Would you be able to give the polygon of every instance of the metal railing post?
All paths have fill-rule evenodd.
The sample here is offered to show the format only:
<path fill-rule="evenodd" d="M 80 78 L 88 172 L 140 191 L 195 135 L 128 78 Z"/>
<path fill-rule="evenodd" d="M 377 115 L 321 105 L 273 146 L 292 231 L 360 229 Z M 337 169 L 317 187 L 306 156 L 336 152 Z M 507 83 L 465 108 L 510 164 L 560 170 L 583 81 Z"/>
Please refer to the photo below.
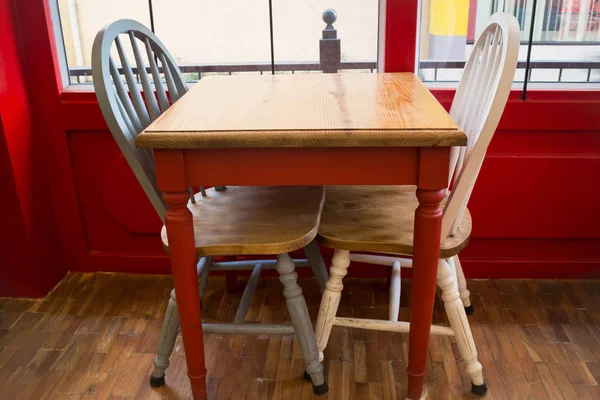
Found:
<path fill-rule="evenodd" d="M 325 29 L 322 32 L 322 38 L 319 42 L 320 48 L 320 61 L 321 67 L 324 73 L 335 73 L 337 72 L 341 62 L 341 49 L 340 40 L 337 36 L 337 30 L 333 27 L 333 23 L 337 20 L 337 15 L 334 9 L 327 9 L 322 13 L 322 18 L 326 25 Z"/>

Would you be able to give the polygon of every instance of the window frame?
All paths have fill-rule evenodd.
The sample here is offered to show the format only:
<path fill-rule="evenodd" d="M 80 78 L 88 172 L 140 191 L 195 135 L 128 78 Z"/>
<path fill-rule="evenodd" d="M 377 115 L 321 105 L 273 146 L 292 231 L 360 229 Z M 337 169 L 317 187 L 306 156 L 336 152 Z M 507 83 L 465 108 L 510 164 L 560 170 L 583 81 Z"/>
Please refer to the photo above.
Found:
<path fill-rule="evenodd" d="M 379 6 L 377 52 L 377 72 L 419 72 L 420 21 L 422 12 L 422 5 L 420 0 L 406 0 L 402 1 L 386 0 L 379 0 Z M 55 63 L 62 81 L 62 91 L 77 92 L 93 91 L 93 84 L 72 84 L 67 61 L 62 29 L 58 7 L 58 0 L 48 0 L 52 30 L 56 47 L 56 56 Z M 546 83 L 528 80 L 526 81 L 515 81 L 514 90 L 519 90 L 526 94 L 527 90 L 600 90 L 600 82 L 550 82 Z M 456 83 L 450 82 L 425 82 L 432 89 L 455 89 Z M 149 0 L 149 11 L 152 16 L 152 1 Z M 522 42 L 531 45 L 530 40 Z M 539 44 L 534 39 L 533 44 Z M 272 66 L 275 60 L 271 58 Z"/>

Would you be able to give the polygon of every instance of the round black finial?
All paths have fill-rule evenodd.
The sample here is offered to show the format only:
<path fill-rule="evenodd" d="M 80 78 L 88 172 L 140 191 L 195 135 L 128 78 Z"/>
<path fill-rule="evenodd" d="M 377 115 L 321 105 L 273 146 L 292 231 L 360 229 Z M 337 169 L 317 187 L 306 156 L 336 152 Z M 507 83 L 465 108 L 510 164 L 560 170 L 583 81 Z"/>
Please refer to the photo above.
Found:
<path fill-rule="evenodd" d="M 325 30 L 331 30 L 335 28 L 333 28 L 333 24 L 337 19 L 337 14 L 335 10 L 331 9 L 327 9 L 323 12 L 322 17 L 323 21 L 327 24 Z"/>

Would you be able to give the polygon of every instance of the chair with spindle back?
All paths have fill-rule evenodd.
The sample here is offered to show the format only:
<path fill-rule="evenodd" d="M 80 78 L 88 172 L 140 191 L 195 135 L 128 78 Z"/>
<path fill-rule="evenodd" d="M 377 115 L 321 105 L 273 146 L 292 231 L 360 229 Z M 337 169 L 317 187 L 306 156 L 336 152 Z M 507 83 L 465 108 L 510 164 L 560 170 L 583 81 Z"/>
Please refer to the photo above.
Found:
<path fill-rule="evenodd" d="M 409 322 L 398 322 L 400 294 L 400 267 L 412 267 L 412 259 L 395 256 L 364 254 L 350 254 L 350 250 L 413 256 L 414 212 L 418 205 L 414 186 L 347 186 L 326 188 L 326 201 L 317 238 L 321 244 L 336 249 L 330 271 L 331 276 L 323 296 L 316 326 L 317 340 L 321 358 L 333 325 L 396 332 L 409 332 Z M 452 149 L 450 170 L 454 172 L 453 188 L 443 201 L 442 238 L 438 268 L 437 282 L 442 290 L 442 298 L 451 328 L 433 325 L 430 333 L 455 336 L 471 380 L 473 393 L 482 395 L 487 390 L 483 377 L 482 367 L 477 358 L 477 352 L 463 303 L 459 294 L 459 287 L 466 289 L 457 254 L 467 245 L 471 230 L 471 217 L 466 207 L 488 147 L 506 104 L 516 69 L 519 47 L 519 24 L 512 15 L 497 13 L 492 16 L 489 23 L 476 43 L 467 63 L 452 106 L 451 116 L 468 137 L 468 146 Z M 346 274 L 351 260 L 362 262 L 392 266 L 392 272 L 389 321 L 335 317 L 342 289 L 342 279 Z"/>
<path fill-rule="evenodd" d="M 324 380 L 312 326 L 304 298 L 296 280 L 295 266 L 311 266 L 322 292 L 328 274 L 314 241 L 324 200 L 324 189 L 319 187 L 218 187 L 209 189 L 200 188 L 200 195 L 191 190 L 188 206 L 194 218 L 194 234 L 199 260 L 197 266 L 200 296 L 204 293 L 210 271 L 252 270 L 232 324 L 203 324 L 205 333 L 252 334 L 297 334 L 306 364 L 305 379 L 312 379 L 315 394 L 327 393 L 327 385 Z M 96 36 L 92 52 L 92 75 L 98 101 L 106 122 L 115 140 L 157 213 L 164 222 L 166 209 L 156 184 L 152 151 L 135 147 L 135 137 L 187 92 L 187 87 L 179 68 L 163 44 L 148 28 L 133 20 L 119 20 L 103 28 Z M 262 270 L 277 268 L 285 288 L 285 294 L 292 324 L 243 324 Z M 179 324 L 175 291 L 173 289 L 166 313 L 150 383 L 153 387 L 165 384 L 165 373 L 177 336 Z M 231 256 L 239 254 L 277 254 L 277 260 L 213 262 L 213 256 Z M 303 247 L 308 260 L 292 260 L 287 253 Z M 161 235 L 164 246 L 168 249 L 168 239 L 164 226 Z M 117 55 L 121 65 L 121 71 L 112 56 Z M 132 53 L 135 67 L 131 66 L 128 59 Z M 129 53 L 120 37 L 126 37 Z M 121 79 L 121 73 L 125 78 L 126 86 Z M 163 76 L 168 90 L 163 85 Z"/>

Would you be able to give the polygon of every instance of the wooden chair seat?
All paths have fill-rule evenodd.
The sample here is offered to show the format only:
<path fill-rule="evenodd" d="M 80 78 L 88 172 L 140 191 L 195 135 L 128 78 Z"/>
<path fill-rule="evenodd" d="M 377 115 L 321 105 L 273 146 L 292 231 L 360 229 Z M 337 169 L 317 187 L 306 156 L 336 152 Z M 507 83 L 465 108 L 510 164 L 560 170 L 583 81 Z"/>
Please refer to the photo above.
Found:
<path fill-rule="evenodd" d="M 206 197 L 196 193 L 195 203 L 188 203 L 188 207 L 193 216 L 196 252 L 198 256 L 254 254 L 282 254 L 302 248 L 310 243 L 316 236 L 324 200 L 324 188 L 315 186 L 309 187 L 229 187 L 224 191 L 217 191 L 213 188 L 206 190 Z M 161 237 L 166 250 L 168 251 L 168 241 L 165 227 L 162 228 Z"/>
<path fill-rule="evenodd" d="M 323 245 L 340 250 L 384 252 L 413 255 L 414 212 L 418 204 L 415 186 L 331 186 L 326 188 L 326 199 L 317 239 Z M 471 217 L 468 210 L 455 235 L 447 237 L 441 244 L 441 258 L 449 258 L 459 253 L 467 245 L 471 231 Z M 441 206 L 445 206 L 445 198 Z"/>

